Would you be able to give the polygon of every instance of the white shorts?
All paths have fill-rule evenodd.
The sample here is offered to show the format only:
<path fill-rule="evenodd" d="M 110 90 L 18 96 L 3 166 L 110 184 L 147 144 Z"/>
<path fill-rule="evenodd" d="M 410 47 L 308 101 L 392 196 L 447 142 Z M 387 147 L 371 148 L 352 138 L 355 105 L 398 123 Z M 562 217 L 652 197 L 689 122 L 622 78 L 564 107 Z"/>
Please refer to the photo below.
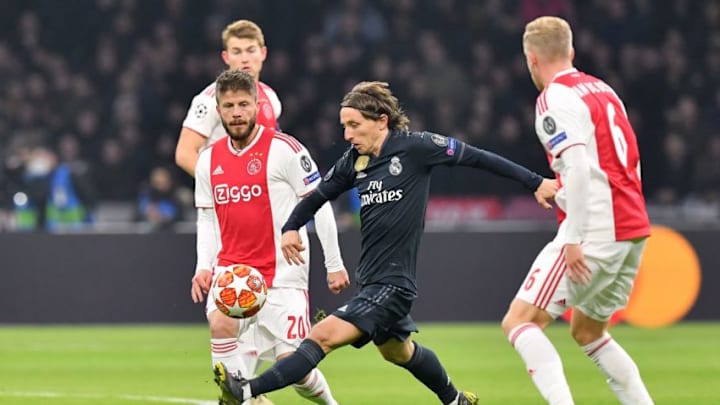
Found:
<path fill-rule="evenodd" d="M 577 284 L 570 281 L 565 274 L 566 269 L 564 244 L 554 240 L 549 243 L 540 251 L 515 297 L 547 311 L 554 319 L 563 314 L 568 307 L 575 307 L 591 318 L 606 323 L 616 310 L 626 307 L 640 263 L 647 238 L 629 241 L 593 242 L 583 242 L 582 246 L 586 261 L 592 272 L 592 279 L 588 285 Z"/>
<path fill-rule="evenodd" d="M 253 317 L 240 320 L 239 341 L 245 345 L 256 349 L 261 360 L 273 361 L 281 354 L 295 351 L 302 341 L 308 336 L 311 325 L 309 314 L 309 298 L 307 290 L 293 288 L 273 287 L 268 289 L 268 296 L 262 309 Z M 213 299 L 208 299 L 206 305 L 206 315 L 217 309 Z"/>

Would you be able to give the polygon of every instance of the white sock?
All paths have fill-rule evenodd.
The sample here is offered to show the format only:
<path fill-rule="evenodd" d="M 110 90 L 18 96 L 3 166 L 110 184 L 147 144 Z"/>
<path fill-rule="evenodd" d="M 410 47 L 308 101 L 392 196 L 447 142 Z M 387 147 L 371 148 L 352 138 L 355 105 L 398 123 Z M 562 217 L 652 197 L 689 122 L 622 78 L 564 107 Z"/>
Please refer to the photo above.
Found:
<path fill-rule="evenodd" d="M 332 405 L 337 405 L 337 403 L 333 397 L 329 386 L 323 374 L 319 369 L 315 368 L 309 374 L 309 376 L 306 382 L 301 384 L 294 384 L 293 387 L 300 396 L 309 400 L 317 404 Z"/>
<path fill-rule="evenodd" d="M 638 367 L 626 351 L 606 332 L 601 338 L 589 344 L 581 347 L 586 355 L 591 358 L 604 373 L 607 377 L 608 384 L 622 404 L 627 405 L 652 405 L 653 401 L 650 396 L 641 378 Z"/>
<path fill-rule="evenodd" d="M 258 354 L 256 349 L 252 346 L 238 342 L 237 338 L 211 338 L 211 355 L 213 365 L 219 362 L 223 362 L 229 372 L 234 372 L 239 371 L 243 378 L 250 378 L 254 377 L 258 361 Z"/>
<path fill-rule="evenodd" d="M 561 359 L 555 348 L 540 328 L 532 323 L 524 323 L 513 328 L 508 335 L 511 344 L 525 362 L 527 370 L 537 388 L 550 405 L 570 405 L 574 404 L 570 390 L 564 374 Z"/>

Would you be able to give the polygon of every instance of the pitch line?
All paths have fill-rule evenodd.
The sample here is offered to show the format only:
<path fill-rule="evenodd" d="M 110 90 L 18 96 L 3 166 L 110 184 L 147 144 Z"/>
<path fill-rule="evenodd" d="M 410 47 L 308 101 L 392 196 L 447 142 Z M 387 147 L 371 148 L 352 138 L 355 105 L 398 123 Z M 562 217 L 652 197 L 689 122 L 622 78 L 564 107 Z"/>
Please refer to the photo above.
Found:
<path fill-rule="evenodd" d="M 56 392 L 32 392 L 10 391 L 0 391 L 0 397 L 44 398 L 93 399 L 120 399 L 130 401 L 141 401 L 155 403 L 187 404 L 192 405 L 210 405 L 215 404 L 218 402 L 199 399 L 156 396 L 123 394 L 111 395 L 75 393 L 75 394 Z"/>

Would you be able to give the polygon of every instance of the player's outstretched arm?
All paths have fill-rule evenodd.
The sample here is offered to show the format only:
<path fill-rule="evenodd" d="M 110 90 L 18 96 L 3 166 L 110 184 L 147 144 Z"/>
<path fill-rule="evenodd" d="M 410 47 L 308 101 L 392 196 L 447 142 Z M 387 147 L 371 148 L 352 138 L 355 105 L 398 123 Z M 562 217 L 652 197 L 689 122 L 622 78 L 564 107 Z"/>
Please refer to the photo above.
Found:
<path fill-rule="evenodd" d="M 457 165 L 475 167 L 489 171 L 497 175 L 512 179 L 519 182 L 533 192 L 537 191 L 542 184 L 544 179 L 542 176 L 530 170 L 525 167 L 495 153 L 468 145 L 463 143 Z"/>

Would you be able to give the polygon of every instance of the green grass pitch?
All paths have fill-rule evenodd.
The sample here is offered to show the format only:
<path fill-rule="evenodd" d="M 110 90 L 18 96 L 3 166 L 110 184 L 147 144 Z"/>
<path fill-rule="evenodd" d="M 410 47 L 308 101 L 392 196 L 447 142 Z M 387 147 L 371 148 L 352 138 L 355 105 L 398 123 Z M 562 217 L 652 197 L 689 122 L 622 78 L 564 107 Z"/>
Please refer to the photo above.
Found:
<path fill-rule="evenodd" d="M 217 394 L 210 367 L 208 333 L 205 325 L 180 326 L 162 325 L 158 326 L 0 326 L 0 404 L 84 405 L 89 404 L 212 404 Z M 637 361 L 647 385 L 657 404 L 720 404 L 720 323 L 686 323 L 667 328 L 647 330 L 623 326 L 613 327 L 612 332 Z M 417 340 L 435 351 L 446 366 L 458 387 L 478 392 L 482 404 L 544 404 L 526 373 L 520 359 L 505 340 L 498 324 L 421 324 Z M 361 350 L 345 347 L 331 354 L 321 365 L 337 399 L 342 405 L 406 404 L 417 405 L 438 403 L 434 396 L 405 370 L 386 363 L 371 345 Z M 582 354 L 569 337 L 567 324 L 560 323 L 548 329 L 548 333 L 563 357 L 566 373 L 577 404 L 613 404 L 617 402 L 593 363 Z M 308 404 L 289 388 L 269 395 L 276 405 Z"/>

